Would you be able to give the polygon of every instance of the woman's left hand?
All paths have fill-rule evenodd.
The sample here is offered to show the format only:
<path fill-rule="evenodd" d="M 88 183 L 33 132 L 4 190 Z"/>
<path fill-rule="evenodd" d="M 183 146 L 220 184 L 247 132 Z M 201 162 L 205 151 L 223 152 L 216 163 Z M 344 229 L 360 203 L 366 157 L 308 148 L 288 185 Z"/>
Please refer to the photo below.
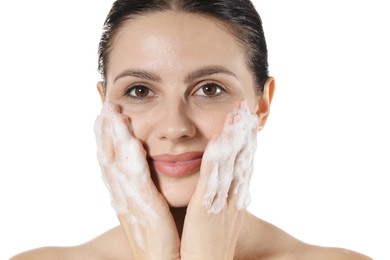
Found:
<path fill-rule="evenodd" d="M 234 110 L 228 114 L 222 134 L 213 138 L 209 143 L 205 151 L 200 172 L 200 178 L 195 192 L 188 206 L 183 231 L 181 243 L 181 259 L 185 260 L 196 259 L 222 259 L 233 259 L 236 250 L 236 246 L 246 212 L 245 208 L 249 205 L 250 200 L 249 191 L 249 183 L 253 168 L 253 156 L 256 149 L 258 119 L 256 115 L 250 113 L 247 103 L 243 101 L 236 105 Z"/>

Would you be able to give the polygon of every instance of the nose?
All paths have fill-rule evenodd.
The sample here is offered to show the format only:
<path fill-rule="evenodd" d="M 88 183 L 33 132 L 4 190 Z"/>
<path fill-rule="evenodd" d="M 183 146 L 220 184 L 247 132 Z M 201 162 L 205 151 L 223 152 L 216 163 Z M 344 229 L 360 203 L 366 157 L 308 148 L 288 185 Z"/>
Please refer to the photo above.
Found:
<path fill-rule="evenodd" d="M 160 122 L 156 129 L 157 133 L 159 139 L 164 140 L 168 140 L 173 143 L 177 143 L 184 140 L 190 139 L 196 135 L 196 129 L 195 125 L 189 116 L 188 109 L 183 102 L 174 103 L 166 104 L 164 109 L 160 110 Z"/>

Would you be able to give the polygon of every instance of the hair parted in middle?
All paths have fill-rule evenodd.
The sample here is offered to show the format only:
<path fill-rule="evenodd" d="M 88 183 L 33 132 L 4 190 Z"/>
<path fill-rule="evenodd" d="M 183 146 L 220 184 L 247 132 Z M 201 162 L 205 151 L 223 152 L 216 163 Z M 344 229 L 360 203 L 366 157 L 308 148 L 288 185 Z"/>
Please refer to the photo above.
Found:
<path fill-rule="evenodd" d="M 98 56 L 99 56 L 98 69 L 102 77 L 104 84 L 104 92 L 106 92 L 106 84 L 105 80 L 110 61 L 110 54 L 116 34 L 128 20 L 134 19 L 139 15 L 144 15 L 155 12 L 174 11 L 194 14 L 198 14 L 215 19 L 225 25 L 227 30 L 234 36 L 245 53 L 246 63 L 253 76 L 257 94 L 261 95 L 264 89 L 265 82 L 269 76 L 268 67 L 268 54 L 261 18 L 250 0 L 117 0 L 114 3 L 105 21 L 101 38 L 99 45 Z"/>

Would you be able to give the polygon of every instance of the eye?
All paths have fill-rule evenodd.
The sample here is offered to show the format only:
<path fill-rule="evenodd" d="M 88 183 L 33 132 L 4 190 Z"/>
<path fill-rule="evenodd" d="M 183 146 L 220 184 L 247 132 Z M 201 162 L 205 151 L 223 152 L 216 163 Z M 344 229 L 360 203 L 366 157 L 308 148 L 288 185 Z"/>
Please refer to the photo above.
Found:
<path fill-rule="evenodd" d="M 224 92 L 226 92 L 224 88 L 215 83 L 206 83 L 196 91 L 194 95 L 196 96 L 211 97 L 217 96 L 223 93 Z"/>
<path fill-rule="evenodd" d="M 135 85 L 137 86 L 133 86 L 125 90 L 125 95 L 128 96 L 135 98 L 140 99 L 146 98 L 154 96 L 154 94 L 149 88 L 142 85 Z"/>

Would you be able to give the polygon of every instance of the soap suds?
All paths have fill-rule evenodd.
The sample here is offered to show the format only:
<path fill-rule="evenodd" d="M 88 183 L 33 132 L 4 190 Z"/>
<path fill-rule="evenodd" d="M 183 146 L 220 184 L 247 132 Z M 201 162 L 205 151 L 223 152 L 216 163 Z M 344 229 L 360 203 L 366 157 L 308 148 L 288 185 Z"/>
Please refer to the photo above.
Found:
<path fill-rule="evenodd" d="M 109 104 L 105 104 L 102 113 L 95 121 L 95 133 L 98 149 L 97 154 L 103 175 L 103 180 L 111 195 L 111 203 L 117 214 L 125 216 L 131 228 L 135 241 L 140 248 L 146 249 L 142 231 L 149 225 L 159 225 L 159 217 L 152 205 L 154 198 L 152 193 L 148 188 L 147 182 L 151 181 L 149 168 L 146 158 L 146 153 L 140 143 L 132 134 L 129 123 Z M 204 197 L 204 204 L 210 214 L 218 214 L 225 206 L 228 198 L 229 192 L 233 192 L 237 199 L 236 207 L 242 210 L 250 204 L 249 184 L 253 168 L 253 158 L 256 147 L 256 143 L 258 120 L 257 115 L 251 114 L 246 102 L 241 102 L 239 108 L 235 109 L 228 115 L 221 135 L 212 139 L 206 149 L 202 160 L 212 164 L 212 168 L 209 176 L 207 192 Z"/>
<path fill-rule="evenodd" d="M 228 197 L 231 190 L 237 198 L 236 209 L 245 209 L 250 203 L 249 185 L 253 169 L 253 159 L 257 144 L 257 137 L 258 117 L 250 112 L 247 102 L 243 100 L 238 108 L 228 114 L 223 130 L 222 134 L 210 141 L 205 151 L 203 159 L 208 163 L 212 163 L 212 169 L 208 181 L 208 186 L 207 191 L 204 197 L 204 205 L 210 214 L 217 214 L 225 207 Z"/>
<path fill-rule="evenodd" d="M 146 158 L 146 154 L 143 147 L 136 138 L 132 136 L 130 126 L 123 118 L 121 114 L 109 108 L 110 104 L 105 104 L 101 114 L 96 120 L 95 125 L 95 133 L 98 149 L 97 154 L 103 175 L 103 180 L 111 195 L 111 203 L 117 214 L 126 216 L 128 222 L 131 227 L 137 245 L 143 249 L 144 243 L 141 230 L 144 230 L 146 225 L 158 225 L 159 216 L 152 206 L 153 195 L 146 185 L 150 176 L 149 167 Z M 110 155 L 115 158 L 110 159 Z M 137 216 L 135 216 L 133 210 Z"/>

